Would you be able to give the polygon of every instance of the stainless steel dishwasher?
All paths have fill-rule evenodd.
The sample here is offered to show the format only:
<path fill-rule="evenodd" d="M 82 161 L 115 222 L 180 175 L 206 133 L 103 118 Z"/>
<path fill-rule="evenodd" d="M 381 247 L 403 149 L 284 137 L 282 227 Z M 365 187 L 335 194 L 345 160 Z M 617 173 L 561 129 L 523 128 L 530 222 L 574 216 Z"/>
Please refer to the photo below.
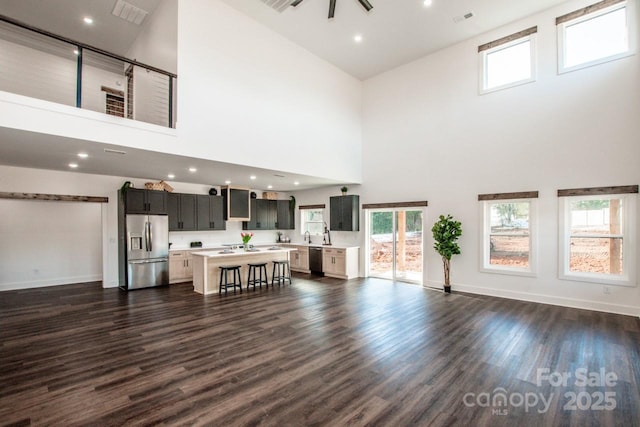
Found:
<path fill-rule="evenodd" d="M 322 274 L 323 270 L 323 249 L 320 247 L 315 247 L 311 246 L 309 249 L 309 268 L 312 273 L 318 274 Z"/>

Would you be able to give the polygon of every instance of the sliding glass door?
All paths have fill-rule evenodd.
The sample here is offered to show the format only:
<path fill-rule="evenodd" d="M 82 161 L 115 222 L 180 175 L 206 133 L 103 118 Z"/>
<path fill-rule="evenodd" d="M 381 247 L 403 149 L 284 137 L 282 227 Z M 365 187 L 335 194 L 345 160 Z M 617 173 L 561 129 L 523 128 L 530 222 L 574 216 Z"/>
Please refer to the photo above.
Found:
<path fill-rule="evenodd" d="M 423 278 L 423 211 L 413 209 L 389 209 L 385 210 L 368 210 L 368 225 L 367 229 L 368 251 L 368 275 L 371 276 L 422 284 Z"/>

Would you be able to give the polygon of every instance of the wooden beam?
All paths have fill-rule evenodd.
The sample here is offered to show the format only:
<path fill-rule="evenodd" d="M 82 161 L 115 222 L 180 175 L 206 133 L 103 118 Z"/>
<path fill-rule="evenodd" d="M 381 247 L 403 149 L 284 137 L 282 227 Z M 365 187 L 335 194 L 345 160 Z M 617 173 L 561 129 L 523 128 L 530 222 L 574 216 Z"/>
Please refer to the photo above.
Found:
<path fill-rule="evenodd" d="M 411 202 L 403 202 L 381 203 L 363 204 L 361 209 L 375 209 L 396 208 L 403 208 L 420 207 L 424 207 L 428 206 L 428 201 L 415 201 Z"/>
<path fill-rule="evenodd" d="M 101 91 L 103 91 L 109 94 L 120 97 L 120 98 L 124 98 L 125 94 L 125 92 L 120 90 L 113 89 L 105 86 L 101 86 Z"/>
<path fill-rule="evenodd" d="M 537 26 L 535 26 L 519 32 L 518 32 L 484 44 L 478 47 L 478 51 L 479 53 L 510 42 L 516 40 L 526 37 L 532 34 L 537 33 Z"/>
<path fill-rule="evenodd" d="M 599 2 L 583 8 L 574 11 L 556 18 L 556 26 L 563 23 L 586 15 L 619 3 L 626 1 L 627 0 L 604 0 Z"/>
<path fill-rule="evenodd" d="M 0 199 L 34 200 L 49 201 L 87 202 L 94 203 L 108 203 L 108 197 L 90 196 L 66 195 L 47 194 L 35 193 L 24 193 L 4 192 L 0 192 Z"/>
<path fill-rule="evenodd" d="M 516 199 L 520 199 L 539 198 L 539 195 L 538 191 L 530 191 L 526 192 L 501 193 L 489 194 L 482 194 L 478 195 L 478 201 L 501 200 Z"/>
<path fill-rule="evenodd" d="M 578 196 L 597 195 L 629 194 L 638 193 L 639 191 L 639 185 L 628 185 L 626 186 L 598 187 L 591 188 L 587 188 L 569 189 L 558 190 L 558 197 Z"/>
<path fill-rule="evenodd" d="M 301 210 L 310 209 L 323 209 L 327 206 L 324 204 L 317 204 L 315 205 L 303 205 L 299 206 L 300 211 Z"/>

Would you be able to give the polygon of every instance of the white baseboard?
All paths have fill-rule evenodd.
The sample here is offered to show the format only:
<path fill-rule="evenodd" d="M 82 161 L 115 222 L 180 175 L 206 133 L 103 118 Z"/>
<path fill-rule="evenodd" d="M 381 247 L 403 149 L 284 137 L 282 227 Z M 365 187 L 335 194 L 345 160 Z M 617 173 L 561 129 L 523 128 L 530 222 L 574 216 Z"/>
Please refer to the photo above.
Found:
<path fill-rule="evenodd" d="M 0 291 L 16 290 L 25 289 L 38 288 L 71 284 L 80 283 L 102 281 L 102 275 L 88 275 L 86 276 L 78 276 L 61 278 L 47 279 L 35 281 L 4 283 L 0 283 Z"/>
<path fill-rule="evenodd" d="M 456 283 L 452 285 L 452 292 L 464 292 L 474 294 L 490 296 L 552 305 L 575 308 L 634 316 L 636 317 L 640 316 L 640 307 L 617 304 L 605 303 L 586 300 L 569 298 L 522 292 L 491 288 Z M 444 285 L 440 282 L 430 282 L 424 287 L 442 289 Z"/>

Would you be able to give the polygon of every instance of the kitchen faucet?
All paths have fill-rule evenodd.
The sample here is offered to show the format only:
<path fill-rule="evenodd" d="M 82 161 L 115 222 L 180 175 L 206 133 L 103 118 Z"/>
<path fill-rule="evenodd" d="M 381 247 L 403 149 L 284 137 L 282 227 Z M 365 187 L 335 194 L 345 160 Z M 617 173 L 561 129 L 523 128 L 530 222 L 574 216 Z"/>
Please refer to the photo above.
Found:
<path fill-rule="evenodd" d="M 304 235 L 304 239 L 306 242 L 307 240 L 310 245 L 311 243 L 311 236 L 309 231 L 305 231 Z"/>

